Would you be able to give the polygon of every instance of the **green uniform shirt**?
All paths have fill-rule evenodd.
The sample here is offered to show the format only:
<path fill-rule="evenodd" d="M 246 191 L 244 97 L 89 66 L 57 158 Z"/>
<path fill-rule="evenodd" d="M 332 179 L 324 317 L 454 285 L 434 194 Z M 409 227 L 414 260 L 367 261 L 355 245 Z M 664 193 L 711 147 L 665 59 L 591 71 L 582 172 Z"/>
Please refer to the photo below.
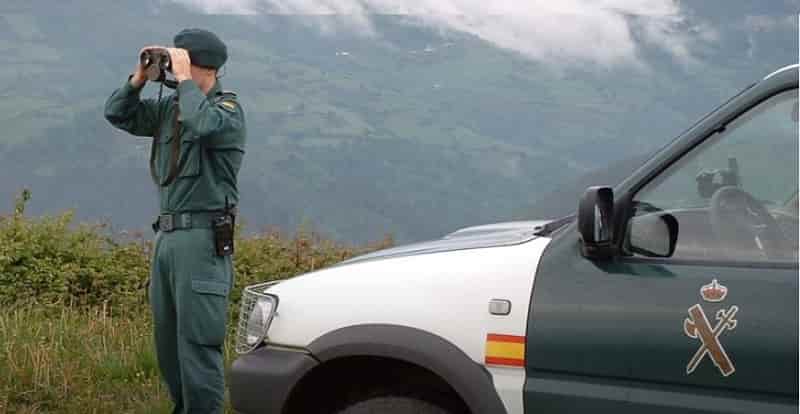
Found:
<path fill-rule="evenodd" d="M 128 82 L 113 93 L 106 103 L 105 116 L 116 127 L 138 136 L 157 136 L 153 143 L 156 154 L 155 175 L 158 182 L 164 182 L 170 173 L 170 159 L 172 155 L 172 140 L 181 139 L 179 152 L 177 177 L 167 186 L 158 185 L 161 213 L 169 213 L 218 210 L 225 208 L 226 196 L 231 206 L 238 204 L 237 176 L 244 153 L 246 131 L 244 113 L 234 94 L 222 91 L 218 80 L 205 96 L 193 80 L 180 82 L 174 94 L 159 101 L 151 99 L 140 99 L 141 88 L 135 88 Z M 174 137 L 175 110 L 179 110 L 180 137 Z"/>

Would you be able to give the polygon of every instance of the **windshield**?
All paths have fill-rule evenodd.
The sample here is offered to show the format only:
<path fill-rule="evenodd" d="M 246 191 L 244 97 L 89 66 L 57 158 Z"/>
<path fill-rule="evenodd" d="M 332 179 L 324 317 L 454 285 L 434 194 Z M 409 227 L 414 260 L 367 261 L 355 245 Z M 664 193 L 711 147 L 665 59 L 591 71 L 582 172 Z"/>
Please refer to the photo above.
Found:
<path fill-rule="evenodd" d="M 168 0 L 117 3 L 83 0 L 75 2 L 16 2 L 0 18 L 2 112 L 3 138 L 0 142 L 0 196 L 9 207 L 22 186 L 31 190 L 30 215 L 74 209 L 77 221 L 109 220 L 118 229 L 146 231 L 161 206 L 149 174 L 150 136 L 136 138 L 111 126 L 102 113 L 105 100 L 127 81 L 143 45 L 172 45 L 174 35 L 187 26 L 212 29 L 227 46 L 228 60 L 219 72 L 221 89 L 234 92 L 247 121 L 247 140 L 238 182 L 241 201 L 238 207 L 247 233 L 269 228 L 292 232 L 305 226 L 336 240 L 355 244 L 382 239 L 388 234 L 398 243 L 437 238 L 463 227 L 507 221 L 558 218 L 574 212 L 581 194 L 590 185 L 616 185 L 668 141 L 741 88 L 796 59 L 796 14 L 782 2 L 763 2 L 746 13 L 718 14 L 729 3 L 654 1 L 659 7 L 628 5 L 601 7 L 591 0 L 568 2 L 372 1 Z M 158 99 L 158 83 L 149 82 L 140 93 L 143 99 Z M 194 163 L 200 173 L 208 166 Z M 783 21 L 793 15 L 794 26 Z M 753 12 L 762 19 L 746 19 Z"/>
<path fill-rule="evenodd" d="M 782 208 L 797 193 L 798 185 L 798 149 L 797 121 L 791 118 L 798 101 L 797 90 L 793 89 L 775 96 L 726 125 L 725 129 L 704 142 L 649 184 L 640 197 L 653 205 L 679 205 L 684 208 L 704 208 L 710 206 L 712 193 L 721 186 L 737 186 L 770 208 Z M 658 191 L 647 190 L 657 187 Z"/>

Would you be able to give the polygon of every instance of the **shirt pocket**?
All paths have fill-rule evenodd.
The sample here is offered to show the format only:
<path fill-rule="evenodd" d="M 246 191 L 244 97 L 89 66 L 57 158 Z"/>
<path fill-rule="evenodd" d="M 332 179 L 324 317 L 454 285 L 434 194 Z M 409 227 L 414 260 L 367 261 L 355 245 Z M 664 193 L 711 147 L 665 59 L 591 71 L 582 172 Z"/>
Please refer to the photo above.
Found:
<path fill-rule="evenodd" d="M 181 169 L 178 175 L 181 178 L 195 177 L 200 175 L 201 171 L 202 155 L 202 146 L 194 140 L 192 136 L 186 136 L 181 138 L 181 152 L 180 163 Z"/>
<path fill-rule="evenodd" d="M 201 345 L 212 346 L 221 346 L 225 340 L 227 323 L 229 283 L 205 280 L 191 280 L 191 290 L 187 298 L 187 302 L 183 308 L 183 331 L 188 341 Z"/>

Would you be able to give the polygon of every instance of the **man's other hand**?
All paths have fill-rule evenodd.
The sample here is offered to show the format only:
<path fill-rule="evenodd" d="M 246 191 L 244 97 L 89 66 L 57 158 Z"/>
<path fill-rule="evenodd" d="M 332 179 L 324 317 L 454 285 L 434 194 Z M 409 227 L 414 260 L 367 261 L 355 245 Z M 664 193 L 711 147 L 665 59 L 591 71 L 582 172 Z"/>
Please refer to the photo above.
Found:
<path fill-rule="evenodd" d="M 175 78 L 179 83 L 185 80 L 192 79 L 191 72 L 191 63 L 189 55 L 185 49 L 177 48 L 167 48 L 171 60 L 172 72 Z"/>

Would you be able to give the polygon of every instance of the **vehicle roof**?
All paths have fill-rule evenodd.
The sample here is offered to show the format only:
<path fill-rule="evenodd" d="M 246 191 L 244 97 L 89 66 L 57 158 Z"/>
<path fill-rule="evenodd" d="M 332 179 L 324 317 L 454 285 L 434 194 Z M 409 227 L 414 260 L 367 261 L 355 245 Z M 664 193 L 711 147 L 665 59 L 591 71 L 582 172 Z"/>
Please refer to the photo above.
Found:
<path fill-rule="evenodd" d="M 776 75 L 789 70 L 796 69 L 800 66 L 800 64 L 791 64 L 793 65 L 788 65 L 781 68 L 769 74 L 762 79 L 762 80 L 766 80 Z"/>

